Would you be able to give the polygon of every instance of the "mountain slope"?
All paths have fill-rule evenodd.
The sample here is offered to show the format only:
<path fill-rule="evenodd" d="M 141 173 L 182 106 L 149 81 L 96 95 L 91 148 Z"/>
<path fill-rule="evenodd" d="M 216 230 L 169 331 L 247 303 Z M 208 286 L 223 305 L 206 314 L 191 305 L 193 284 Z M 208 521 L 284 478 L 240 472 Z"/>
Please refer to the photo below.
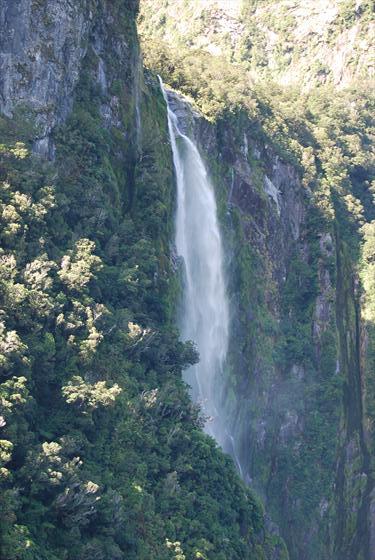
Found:
<path fill-rule="evenodd" d="M 174 196 L 171 152 L 167 130 L 166 108 L 156 79 L 143 76 L 135 23 L 137 1 L 106 1 L 24 0 L 16 5 L 11 0 L 1 3 L 2 35 L 0 41 L 1 81 L 0 153 L 1 241 L 0 274 L 1 321 L 0 326 L 0 485 L 0 555 L 3 560 L 111 559 L 234 558 L 287 558 L 281 541 L 265 532 L 263 508 L 240 480 L 231 461 L 202 430 L 200 413 L 190 400 L 180 372 L 198 358 L 193 346 L 179 342 L 173 315 L 179 286 L 170 254 Z"/>
<path fill-rule="evenodd" d="M 298 0 L 253 0 L 249 1 L 233 0 L 200 0 L 188 3 L 183 0 L 160 0 L 156 3 L 151 0 L 142 0 L 140 22 L 142 34 L 163 40 L 173 48 L 185 47 L 202 49 L 213 55 L 223 56 L 231 62 L 243 65 L 255 80 L 262 78 L 272 79 L 283 85 L 297 85 L 306 90 L 323 83 L 330 83 L 340 87 L 346 87 L 352 83 L 374 77 L 375 62 L 372 41 L 375 32 L 372 1 L 366 0 L 321 0 L 308 3 Z"/>
<path fill-rule="evenodd" d="M 371 87 L 371 36 L 365 31 L 371 26 L 369 5 L 345 3 L 348 25 L 342 26 L 343 3 L 332 3 L 332 11 L 319 12 L 318 4 L 310 5 L 294 2 L 254 2 L 241 14 L 239 3 L 216 6 L 214 2 L 190 4 L 160 2 L 159 21 L 147 0 L 142 5 L 140 21 L 146 64 L 162 75 L 164 81 L 187 96 L 210 122 L 191 125 L 215 179 L 222 206 L 222 222 L 226 232 L 233 307 L 233 340 L 225 390 L 224 412 L 235 436 L 235 452 L 247 479 L 263 498 L 272 521 L 277 523 L 293 559 L 370 559 L 374 553 L 373 476 L 373 327 L 368 311 L 373 293 L 370 283 L 374 216 L 373 97 Z M 334 44 L 345 36 L 344 26 L 356 39 L 339 48 L 341 70 L 336 74 L 333 67 L 321 76 L 314 65 Z M 290 62 L 275 61 L 269 39 L 275 37 L 275 49 L 281 50 L 288 43 L 282 27 L 290 24 L 289 11 L 294 13 Z M 363 58 L 351 69 L 346 55 L 363 51 Z M 247 39 L 241 52 L 235 50 L 246 35 Z M 325 18 L 318 31 L 316 24 L 318 18 Z M 263 47 L 266 58 L 256 57 Z M 271 32 L 262 33 L 266 22 Z M 293 85 L 287 76 L 293 71 Z"/>

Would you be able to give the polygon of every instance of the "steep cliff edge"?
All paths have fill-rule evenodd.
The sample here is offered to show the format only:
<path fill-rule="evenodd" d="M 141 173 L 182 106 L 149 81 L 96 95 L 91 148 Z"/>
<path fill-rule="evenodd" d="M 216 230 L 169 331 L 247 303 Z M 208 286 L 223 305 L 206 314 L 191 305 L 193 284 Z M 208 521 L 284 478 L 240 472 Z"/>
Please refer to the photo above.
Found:
<path fill-rule="evenodd" d="M 72 110 L 77 86 L 87 57 L 92 51 L 97 58 L 97 81 L 104 94 L 113 86 L 115 69 L 117 75 L 121 70 L 127 78 L 130 90 L 129 101 L 132 97 L 137 83 L 138 51 L 134 21 L 138 6 L 137 0 L 114 4 L 111 10 L 104 2 L 83 0 L 74 4 L 44 0 L 26 0 L 18 3 L 7 1 L 2 3 L 0 15 L 3 32 L 0 41 L 0 109 L 2 114 L 10 118 L 30 119 L 35 127 L 34 151 L 48 157 L 53 157 L 54 146 L 51 142 L 51 132 L 60 124 L 64 122 Z M 112 98 L 112 110 L 116 104 L 116 99 Z M 107 115 L 111 113 L 108 107 Z"/>
<path fill-rule="evenodd" d="M 241 481 L 232 463 L 203 432 L 200 413 L 190 400 L 180 372 L 198 358 L 192 345 L 180 343 L 174 322 L 178 282 L 170 252 L 174 210 L 174 185 L 165 104 L 156 79 L 143 75 L 135 24 L 137 2 L 118 0 L 59 1 L 27 0 L 1 2 L 0 15 L 3 32 L 0 41 L 0 202 L 1 206 L 0 259 L 0 486 L 0 557 L 5 560 L 173 559 L 182 558 L 284 560 L 287 556 L 281 540 L 265 531 L 263 508 Z"/>

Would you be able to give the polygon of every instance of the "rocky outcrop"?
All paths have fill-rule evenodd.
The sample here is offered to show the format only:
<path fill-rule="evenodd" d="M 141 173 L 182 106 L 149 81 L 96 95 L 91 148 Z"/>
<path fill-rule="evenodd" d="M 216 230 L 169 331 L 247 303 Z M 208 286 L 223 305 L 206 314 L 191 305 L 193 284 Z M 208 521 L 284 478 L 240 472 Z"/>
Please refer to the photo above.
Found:
<path fill-rule="evenodd" d="M 0 24 L 2 31 L 0 38 L 0 112 L 7 117 L 14 117 L 17 112 L 22 119 L 29 119 L 35 126 L 35 134 L 34 151 L 42 156 L 52 158 L 54 154 L 54 148 L 51 133 L 55 127 L 65 121 L 72 109 L 75 88 L 82 73 L 85 57 L 91 47 L 98 57 L 98 81 L 103 90 L 108 88 L 105 63 L 100 56 L 101 51 L 111 52 L 107 47 L 117 41 L 116 49 L 117 65 L 127 67 L 127 74 L 132 73 L 130 66 L 137 67 L 131 51 L 136 44 L 131 48 L 122 37 L 118 38 L 113 31 L 117 3 L 82 0 L 73 3 L 67 0 L 22 0 L 18 2 L 11 0 L 4 0 L 0 7 Z M 112 98 L 108 105 L 103 108 L 103 115 L 107 120 L 113 118 L 112 113 L 116 111 L 116 99 Z M 132 0 L 122 9 L 136 12 L 138 5 L 137 0 Z"/>
<path fill-rule="evenodd" d="M 54 126 L 65 119 L 72 107 L 74 88 L 79 77 L 81 63 L 87 49 L 87 36 L 92 23 L 93 15 L 87 19 L 88 9 L 81 2 L 73 4 L 65 1 L 24 0 L 20 2 L 5 0 L 0 7 L 0 24 L 3 31 L 0 40 L 0 110 L 5 116 L 12 117 L 15 111 L 23 109 L 32 112 L 35 117 L 38 138 L 35 145 L 35 150 L 44 155 L 52 153 L 49 136 Z"/>

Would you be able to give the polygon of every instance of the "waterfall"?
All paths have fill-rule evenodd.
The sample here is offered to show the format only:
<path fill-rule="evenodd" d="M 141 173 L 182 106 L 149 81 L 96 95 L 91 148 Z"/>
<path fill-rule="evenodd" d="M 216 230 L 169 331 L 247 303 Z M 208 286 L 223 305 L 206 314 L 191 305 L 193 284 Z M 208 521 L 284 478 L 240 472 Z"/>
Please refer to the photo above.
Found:
<path fill-rule="evenodd" d="M 224 368 L 228 345 L 229 327 L 229 315 L 223 263 L 223 251 L 218 219 L 214 190 L 211 184 L 204 164 L 198 150 L 193 141 L 180 131 L 176 116 L 170 106 L 167 95 L 160 80 L 161 87 L 167 107 L 168 115 L 168 124 L 177 184 L 177 201 L 175 242 L 178 255 L 184 260 L 183 299 L 179 313 L 178 321 L 181 334 L 183 340 L 192 340 L 196 344 L 200 358 L 199 363 L 189 368 L 185 374 L 185 380 L 190 386 L 193 400 L 201 405 L 202 411 L 208 419 L 205 426 L 206 431 L 215 438 L 223 448 L 233 453 L 232 436 L 226 431 L 226 424 L 222 408 L 222 395 L 224 384 Z"/>

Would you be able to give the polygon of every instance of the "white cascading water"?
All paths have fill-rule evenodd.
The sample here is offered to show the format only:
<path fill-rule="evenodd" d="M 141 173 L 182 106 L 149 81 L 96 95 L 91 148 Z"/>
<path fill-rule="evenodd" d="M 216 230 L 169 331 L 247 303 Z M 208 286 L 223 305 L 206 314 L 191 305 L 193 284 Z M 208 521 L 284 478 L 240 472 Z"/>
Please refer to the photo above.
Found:
<path fill-rule="evenodd" d="M 229 314 L 223 263 L 223 251 L 217 215 L 215 195 L 202 159 L 195 144 L 179 129 L 177 118 L 170 106 L 161 78 L 160 83 L 168 111 L 168 124 L 177 184 L 177 201 L 175 242 L 178 255 L 182 257 L 184 262 L 184 274 L 183 299 L 179 317 L 179 325 L 182 339 L 195 341 L 200 357 L 199 363 L 189 368 L 185 374 L 185 380 L 191 386 L 192 398 L 201 405 L 204 415 L 208 417 L 205 429 L 226 450 L 235 455 L 231 435 L 227 432 L 221 404 L 224 381 L 223 371 L 228 347 L 229 325 Z"/>

